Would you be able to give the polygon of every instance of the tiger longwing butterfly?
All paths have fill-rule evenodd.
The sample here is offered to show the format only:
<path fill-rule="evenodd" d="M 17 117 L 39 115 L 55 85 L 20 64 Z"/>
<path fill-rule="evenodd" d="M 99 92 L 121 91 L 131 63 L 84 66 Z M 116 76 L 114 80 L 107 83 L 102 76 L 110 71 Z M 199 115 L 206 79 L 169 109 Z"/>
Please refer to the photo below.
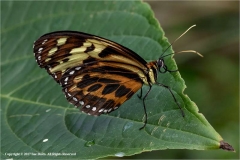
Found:
<path fill-rule="evenodd" d="M 81 111 L 91 115 L 96 115 L 98 116 L 104 113 L 109 113 L 117 109 L 135 93 L 141 88 L 141 93 L 139 96 L 143 101 L 145 117 L 144 125 L 140 129 L 145 128 L 147 121 L 147 115 L 145 103 L 146 98 L 151 89 L 153 84 L 159 85 L 168 89 L 182 113 L 183 118 L 184 117 L 184 113 L 171 90 L 168 86 L 157 82 L 158 73 L 173 72 L 178 70 L 170 71 L 164 63 L 164 57 L 171 55 L 172 54 L 161 56 L 158 60 L 147 63 L 146 61 L 133 51 L 119 44 L 101 37 L 80 32 L 70 31 L 58 31 L 42 35 L 34 44 L 33 50 L 35 55 L 36 61 L 41 68 L 45 68 L 50 75 L 54 78 L 56 82 L 60 84 L 67 100 L 77 107 L 81 107 Z M 142 97 L 142 84 L 148 85 L 149 89 L 146 94 Z"/>

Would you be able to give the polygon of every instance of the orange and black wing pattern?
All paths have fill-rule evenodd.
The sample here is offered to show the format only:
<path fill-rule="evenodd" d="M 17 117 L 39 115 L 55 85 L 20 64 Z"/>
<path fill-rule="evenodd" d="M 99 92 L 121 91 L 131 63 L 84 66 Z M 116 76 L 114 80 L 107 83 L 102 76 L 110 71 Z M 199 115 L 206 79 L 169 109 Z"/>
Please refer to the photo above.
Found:
<path fill-rule="evenodd" d="M 57 32 L 53 32 L 42 36 L 34 43 L 34 52 L 36 61 L 41 68 L 45 68 L 50 75 L 62 86 L 64 94 L 68 101 L 78 107 L 80 107 L 83 112 L 93 115 L 99 115 L 103 113 L 109 113 L 116 109 L 142 87 L 142 85 L 148 81 L 148 66 L 147 62 L 131 50 L 116 43 L 100 37 L 79 32 L 65 31 L 61 31 Z"/>

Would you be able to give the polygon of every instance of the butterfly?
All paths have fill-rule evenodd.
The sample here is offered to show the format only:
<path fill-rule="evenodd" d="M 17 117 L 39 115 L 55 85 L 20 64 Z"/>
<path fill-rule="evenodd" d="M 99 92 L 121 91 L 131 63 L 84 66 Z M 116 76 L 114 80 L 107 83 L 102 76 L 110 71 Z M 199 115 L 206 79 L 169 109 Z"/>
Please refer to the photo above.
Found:
<path fill-rule="evenodd" d="M 139 129 L 143 129 L 147 123 L 147 114 L 145 100 L 152 88 L 152 84 L 156 84 L 169 90 L 174 100 L 181 111 L 183 118 L 184 114 L 173 93 L 169 87 L 156 81 L 159 73 L 171 72 L 175 72 L 178 70 L 169 70 L 167 66 L 164 62 L 164 57 L 171 55 L 171 54 L 163 56 L 156 60 L 148 63 L 146 61 L 133 51 L 117 43 L 98 36 L 80 32 L 72 31 L 58 31 L 42 35 L 34 44 L 33 50 L 36 61 L 41 68 L 45 68 L 49 74 L 53 77 L 56 82 L 60 84 L 67 100 L 76 107 L 81 107 L 81 111 L 91 115 L 96 115 L 98 116 L 105 113 L 109 113 L 119 108 L 123 103 L 129 99 L 141 88 L 141 93 L 137 96 L 142 99 L 144 108 L 145 118 L 144 125 Z M 149 88 L 146 94 L 142 97 L 142 88 L 143 84 L 148 85 Z"/>

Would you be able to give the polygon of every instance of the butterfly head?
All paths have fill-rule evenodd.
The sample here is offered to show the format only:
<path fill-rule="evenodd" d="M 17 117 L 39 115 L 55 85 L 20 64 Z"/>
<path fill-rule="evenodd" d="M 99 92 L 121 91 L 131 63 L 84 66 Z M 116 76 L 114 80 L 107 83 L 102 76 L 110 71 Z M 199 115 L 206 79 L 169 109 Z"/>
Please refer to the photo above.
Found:
<path fill-rule="evenodd" d="M 175 53 L 170 53 L 172 54 L 169 54 L 162 56 L 158 59 L 156 63 L 157 65 L 158 70 L 160 73 L 171 72 L 175 72 L 179 70 L 168 70 L 168 68 L 165 64 L 164 61 L 164 57 L 166 57 L 174 54 Z"/>
<path fill-rule="evenodd" d="M 160 73 L 164 73 L 168 71 L 168 69 L 164 62 L 164 59 L 163 58 L 159 58 L 157 61 L 157 64 L 158 70 Z"/>

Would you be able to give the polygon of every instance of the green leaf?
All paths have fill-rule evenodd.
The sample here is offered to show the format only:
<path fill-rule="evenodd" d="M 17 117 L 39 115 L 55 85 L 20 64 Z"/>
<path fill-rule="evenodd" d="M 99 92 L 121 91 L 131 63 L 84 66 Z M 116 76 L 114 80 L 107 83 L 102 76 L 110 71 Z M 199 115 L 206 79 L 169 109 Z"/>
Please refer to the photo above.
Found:
<path fill-rule="evenodd" d="M 35 60 L 32 49 L 33 42 L 41 35 L 52 31 L 63 30 L 74 30 L 93 34 L 104 37 L 117 42 L 135 51 L 147 61 L 156 60 L 169 45 L 149 6 L 141 1 L 123 2 L 118 1 L 92 2 L 56 2 L 2 2 L 1 19 L 1 35 L 2 39 L 1 44 L 1 116 L 1 158 L 37 159 L 42 158 L 52 159 L 56 158 L 78 159 L 101 158 L 111 156 L 127 156 L 153 150 L 174 149 L 195 149 L 199 150 L 223 148 L 227 150 L 233 150 L 233 148 L 223 141 L 221 137 L 198 111 L 197 106 L 182 92 L 186 87 L 179 72 L 159 74 L 158 81 L 170 87 L 184 111 L 186 117 L 182 117 L 181 113 L 169 91 L 162 87 L 154 85 L 146 101 L 148 117 L 148 123 L 142 131 L 138 130 L 143 124 L 144 114 L 142 101 L 135 95 L 118 109 L 110 114 L 97 117 L 87 115 L 80 112 L 68 103 L 61 91 L 61 87 L 49 76 L 45 70 L 39 68 Z M 166 57 L 165 62 L 169 69 L 173 70 L 177 68 L 175 61 L 170 57 Z M 143 86 L 143 93 L 147 92 L 149 86 Z M 165 54 L 173 53 L 170 48 Z"/>

